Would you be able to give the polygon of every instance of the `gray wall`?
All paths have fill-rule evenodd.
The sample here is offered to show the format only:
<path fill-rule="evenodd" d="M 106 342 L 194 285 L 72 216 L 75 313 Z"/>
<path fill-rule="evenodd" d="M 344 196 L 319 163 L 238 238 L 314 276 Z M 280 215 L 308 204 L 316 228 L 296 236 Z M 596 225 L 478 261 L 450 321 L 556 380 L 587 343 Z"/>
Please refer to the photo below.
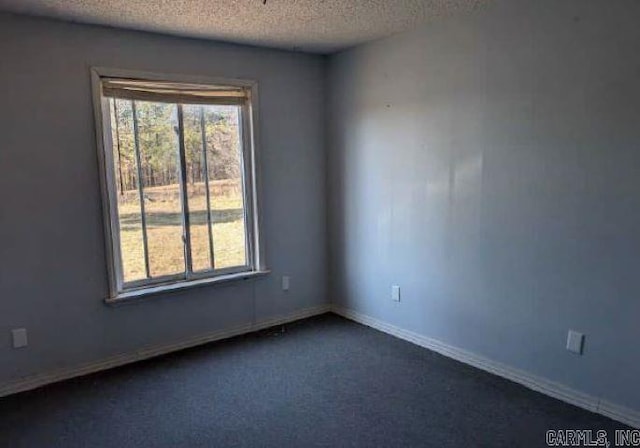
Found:
<path fill-rule="evenodd" d="M 326 242 L 325 238 L 324 61 L 322 57 L 115 30 L 0 14 L 0 383 L 33 373 L 44 373 L 144 347 L 181 341 L 187 338 L 325 304 Z M 102 301 L 108 293 L 89 69 L 90 65 L 150 71 L 253 79 L 259 81 L 263 220 L 267 262 L 273 273 L 266 278 L 220 287 L 203 287 L 128 306 L 108 307 Z M 29 330 L 30 347 L 18 350 L 10 348 L 9 329 L 23 326 Z M 286 273 L 293 278 L 289 293 L 280 291 L 280 276 Z"/>
<path fill-rule="evenodd" d="M 529 1 L 501 1 L 475 14 L 439 22 L 331 57 L 328 77 L 331 98 L 327 116 L 331 117 L 328 177 L 331 297 L 337 304 L 629 407 L 640 409 L 640 325 L 640 276 L 638 270 L 640 236 L 640 1 L 533 0 Z M 569 328 L 588 334 L 582 358 L 564 350 Z M 402 302 L 390 301 L 390 285 L 402 286 Z"/>

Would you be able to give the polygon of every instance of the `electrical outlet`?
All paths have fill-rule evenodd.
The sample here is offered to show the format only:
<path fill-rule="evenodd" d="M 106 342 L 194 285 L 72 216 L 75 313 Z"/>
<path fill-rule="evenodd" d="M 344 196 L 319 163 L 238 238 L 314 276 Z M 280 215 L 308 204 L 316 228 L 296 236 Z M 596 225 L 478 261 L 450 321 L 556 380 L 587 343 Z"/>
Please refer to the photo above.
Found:
<path fill-rule="evenodd" d="M 290 277 L 288 276 L 282 276 L 282 290 L 284 291 L 288 291 L 290 288 Z"/>
<path fill-rule="evenodd" d="M 396 285 L 393 285 L 391 289 L 391 298 L 393 301 L 400 302 L 400 286 Z"/>
<path fill-rule="evenodd" d="M 585 338 L 584 334 L 577 332 L 573 330 L 569 330 L 567 340 L 567 345 L 566 347 L 568 351 L 581 355 L 583 354 L 584 340 Z"/>
<path fill-rule="evenodd" d="M 11 330 L 13 343 L 13 348 L 20 348 L 28 346 L 27 331 L 25 328 L 18 328 L 20 329 L 15 329 Z"/>

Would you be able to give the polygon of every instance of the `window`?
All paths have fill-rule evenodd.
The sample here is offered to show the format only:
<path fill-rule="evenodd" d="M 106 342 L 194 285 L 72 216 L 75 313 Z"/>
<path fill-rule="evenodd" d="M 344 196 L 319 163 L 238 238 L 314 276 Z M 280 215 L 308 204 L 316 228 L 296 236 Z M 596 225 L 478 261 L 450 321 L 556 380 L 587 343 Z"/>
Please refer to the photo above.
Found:
<path fill-rule="evenodd" d="M 94 69 L 94 88 L 97 100 L 96 113 L 100 146 L 111 283 L 111 298 L 124 298 L 142 293 L 250 275 L 264 271 L 258 239 L 255 155 L 253 130 L 255 85 L 249 82 L 183 82 L 157 76 L 129 76 L 102 69 Z"/>

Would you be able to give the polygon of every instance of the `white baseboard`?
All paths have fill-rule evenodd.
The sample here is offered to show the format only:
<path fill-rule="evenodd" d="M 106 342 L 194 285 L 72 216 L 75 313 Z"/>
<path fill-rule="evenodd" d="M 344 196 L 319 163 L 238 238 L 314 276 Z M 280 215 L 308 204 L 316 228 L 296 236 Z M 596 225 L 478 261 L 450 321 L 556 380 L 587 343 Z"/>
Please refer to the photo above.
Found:
<path fill-rule="evenodd" d="M 346 318 L 439 353 L 445 356 L 505 378 L 552 397 L 590 411 L 595 412 L 636 428 L 640 428 L 640 412 L 575 390 L 561 384 L 548 380 L 433 339 L 389 324 L 354 311 L 329 305 L 323 305 L 297 311 L 289 314 L 199 336 L 181 342 L 160 346 L 143 348 L 134 352 L 116 355 L 102 360 L 48 373 L 28 376 L 8 383 L 0 384 L 0 397 L 36 388 L 53 383 L 101 371 L 207 343 L 280 325 L 331 311 Z"/>
<path fill-rule="evenodd" d="M 85 375 L 166 354 L 172 352 L 239 335 L 254 332 L 274 326 L 329 312 L 329 304 L 316 307 L 308 308 L 285 315 L 232 328 L 202 335 L 183 341 L 166 345 L 143 348 L 134 352 L 116 355 L 102 360 L 68 368 L 60 369 L 49 373 L 32 375 L 4 384 L 0 384 L 0 397 L 37 388 L 49 384 Z"/>
<path fill-rule="evenodd" d="M 595 412 L 626 424 L 637 429 L 640 429 L 640 412 L 636 410 L 604 400 L 600 400 L 598 408 Z"/>
<path fill-rule="evenodd" d="M 615 404 L 570 388 L 566 386 L 537 376 L 525 371 L 520 370 L 439 341 L 395 326 L 348 309 L 332 306 L 332 312 L 351 320 L 431 350 L 453 359 L 502 377 L 549 396 L 579 407 L 608 417 L 633 427 L 640 428 L 640 412 L 626 407 Z"/>

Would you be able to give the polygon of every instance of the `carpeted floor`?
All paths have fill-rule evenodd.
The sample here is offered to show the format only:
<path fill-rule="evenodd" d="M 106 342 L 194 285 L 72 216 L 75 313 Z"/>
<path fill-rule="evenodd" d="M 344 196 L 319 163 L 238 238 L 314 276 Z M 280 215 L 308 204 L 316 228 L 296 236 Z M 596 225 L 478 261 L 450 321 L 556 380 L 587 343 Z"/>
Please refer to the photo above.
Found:
<path fill-rule="evenodd" d="M 0 447 L 94 447 L 303 447 L 408 447 L 545 446 L 546 429 L 606 429 L 613 444 L 613 430 L 625 426 L 606 418 L 590 413 L 400 340 L 329 314 L 273 329 L 212 344 L 0 399 Z"/>

